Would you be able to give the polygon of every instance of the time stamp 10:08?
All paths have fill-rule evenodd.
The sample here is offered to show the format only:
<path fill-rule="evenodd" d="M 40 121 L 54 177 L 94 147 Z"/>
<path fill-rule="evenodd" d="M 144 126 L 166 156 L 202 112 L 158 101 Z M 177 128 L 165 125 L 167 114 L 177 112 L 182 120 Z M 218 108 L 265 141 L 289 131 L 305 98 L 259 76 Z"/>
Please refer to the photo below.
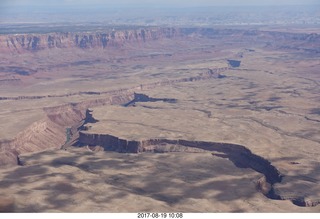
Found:
<path fill-rule="evenodd" d="M 137 213 L 137 218 L 157 218 L 162 219 L 166 218 L 171 219 L 178 218 L 176 219 L 183 218 L 183 213 Z"/>

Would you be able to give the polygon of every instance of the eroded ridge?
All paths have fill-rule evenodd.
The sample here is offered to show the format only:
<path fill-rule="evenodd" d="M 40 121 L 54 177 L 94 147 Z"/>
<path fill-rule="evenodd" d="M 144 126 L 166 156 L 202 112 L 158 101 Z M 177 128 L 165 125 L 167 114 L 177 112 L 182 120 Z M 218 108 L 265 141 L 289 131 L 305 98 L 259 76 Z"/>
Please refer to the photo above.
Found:
<path fill-rule="evenodd" d="M 26 129 L 18 134 L 12 141 L 0 142 L 0 166 L 9 166 L 16 165 L 20 163 L 18 155 L 24 153 L 42 151 L 51 148 L 60 148 L 73 142 L 78 137 L 78 128 L 82 125 L 85 120 L 88 108 L 111 104 L 122 105 L 134 100 L 135 99 L 134 94 L 139 91 L 153 89 L 160 86 L 169 86 L 176 83 L 189 82 L 193 82 L 201 80 L 223 78 L 222 72 L 227 70 L 229 68 L 216 68 L 214 69 L 209 69 L 204 72 L 200 73 L 196 76 L 171 80 L 160 81 L 152 83 L 144 84 L 127 89 L 111 90 L 103 92 L 89 92 L 71 93 L 63 95 L 35 96 L 4 97 L 0 97 L 0 100 L 42 99 L 40 98 L 60 97 L 84 94 L 97 95 L 107 95 L 108 97 L 99 99 L 89 100 L 78 103 L 71 103 L 54 107 L 50 107 L 44 108 L 45 116 L 44 118 L 32 124 Z M 68 135 L 70 139 L 66 143 L 66 135 Z"/>

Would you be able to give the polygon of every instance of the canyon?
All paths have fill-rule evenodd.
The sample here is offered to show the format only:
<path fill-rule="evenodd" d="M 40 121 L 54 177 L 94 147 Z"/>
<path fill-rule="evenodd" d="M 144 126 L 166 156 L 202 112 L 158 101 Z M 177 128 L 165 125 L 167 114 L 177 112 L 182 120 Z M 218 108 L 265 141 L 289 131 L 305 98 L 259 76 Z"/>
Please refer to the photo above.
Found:
<path fill-rule="evenodd" d="M 0 211 L 34 212 L 54 210 L 81 212 L 92 208 L 104 213 L 106 202 L 104 198 L 88 203 L 82 210 L 76 207 L 78 201 L 95 193 L 89 186 L 102 188 L 100 192 L 111 194 L 114 189 L 121 191 L 122 202 L 138 199 L 151 203 L 147 208 L 137 204 L 127 210 L 115 197 L 107 211 L 116 212 L 121 208 L 121 212 L 146 210 L 150 211 L 198 211 L 215 212 L 219 209 L 223 211 L 266 212 L 318 212 L 320 199 L 319 172 L 319 93 L 319 53 L 320 35 L 316 33 L 294 33 L 266 30 L 239 28 L 175 28 L 143 27 L 128 29 L 118 27 L 106 31 L 57 33 L 0 34 L 0 89 L 1 113 L 0 160 L 1 170 L 0 194 L 9 198 L 0 203 Z M 157 183 L 149 176 L 158 174 L 167 178 L 171 170 L 173 178 L 159 182 L 159 190 L 144 184 L 142 178 L 153 184 Z M 180 190 L 178 186 L 193 189 L 189 183 L 198 178 L 199 195 Z M 227 189 L 237 187 L 234 179 L 244 190 L 231 199 Z M 71 195 L 51 203 L 50 200 L 55 194 L 71 190 Z M 31 185 L 42 176 L 46 176 L 59 184 L 46 189 L 47 181 L 43 180 Z M 42 198 L 36 199 L 39 207 L 23 202 L 28 198 L 33 198 L 37 194 Z M 215 188 L 221 190 L 222 198 L 218 194 L 206 197 L 205 192 Z M 221 200 L 218 209 L 211 205 L 216 200 Z M 142 173 L 141 180 L 130 168 Z M 110 168 L 114 174 L 108 173 L 103 168 Z M 183 169 L 181 173 L 175 172 L 174 168 Z M 223 179 L 221 183 L 207 181 Z M 219 171 L 225 165 L 229 170 Z M 192 164 L 197 167 L 191 174 Z M 159 163 L 159 169 L 152 163 Z M 81 187 L 87 193 L 80 193 Z M 167 191 L 162 188 L 170 185 Z"/>

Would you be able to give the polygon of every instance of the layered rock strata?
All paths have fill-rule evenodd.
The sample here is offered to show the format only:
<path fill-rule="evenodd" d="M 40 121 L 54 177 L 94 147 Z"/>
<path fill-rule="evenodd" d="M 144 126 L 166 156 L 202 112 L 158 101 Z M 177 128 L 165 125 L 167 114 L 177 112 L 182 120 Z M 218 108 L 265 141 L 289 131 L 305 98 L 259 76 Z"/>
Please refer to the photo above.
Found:
<path fill-rule="evenodd" d="M 192 38 L 203 37 L 212 39 L 217 38 L 227 38 L 240 40 L 242 39 L 258 41 L 260 40 L 273 42 L 277 44 L 278 48 L 287 49 L 295 49 L 295 44 L 289 43 L 288 42 L 298 42 L 300 46 L 311 45 L 304 49 L 310 52 L 320 52 L 319 48 L 312 46 L 320 43 L 320 35 L 315 33 L 310 34 L 300 33 L 295 33 L 272 31 L 249 30 L 237 29 L 194 28 L 168 28 L 148 27 L 146 28 L 139 28 L 128 30 L 114 30 L 114 29 L 96 32 L 60 32 L 44 34 L 16 34 L 0 35 L 0 51 L 5 52 L 19 52 L 19 53 L 28 51 L 33 52 L 46 49 L 61 48 L 61 49 L 70 48 L 78 48 L 82 49 L 95 48 L 100 48 L 105 49 L 109 47 L 113 47 L 118 48 L 131 43 L 137 44 L 161 39 L 166 39 L 192 37 Z M 271 42 L 267 45 L 272 46 Z"/>
<path fill-rule="evenodd" d="M 121 153 L 138 153 L 149 152 L 156 153 L 179 152 L 189 152 L 193 153 L 202 152 L 211 152 L 213 156 L 229 159 L 236 166 L 240 168 L 250 168 L 255 171 L 261 173 L 263 176 L 256 181 L 256 188 L 267 197 L 271 199 L 280 200 L 289 200 L 294 204 L 299 206 L 308 207 L 316 206 L 320 203 L 319 199 L 311 199 L 302 195 L 295 195 L 294 191 L 291 192 L 294 194 L 289 196 L 280 189 L 275 189 L 277 185 L 281 183 L 284 175 L 266 159 L 253 153 L 248 149 L 245 146 L 234 144 L 218 142 L 194 141 L 190 141 L 181 139 L 176 140 L 168 139 L 160 139 L 132 140 L 124 139 L 108 134 L 102 134 L 88 133 L 80 131 L 78 141 L 75 145 L 82 146 L 87 146 L 89 150 L 95 151 L 98 150 L 113 151 Z"/>

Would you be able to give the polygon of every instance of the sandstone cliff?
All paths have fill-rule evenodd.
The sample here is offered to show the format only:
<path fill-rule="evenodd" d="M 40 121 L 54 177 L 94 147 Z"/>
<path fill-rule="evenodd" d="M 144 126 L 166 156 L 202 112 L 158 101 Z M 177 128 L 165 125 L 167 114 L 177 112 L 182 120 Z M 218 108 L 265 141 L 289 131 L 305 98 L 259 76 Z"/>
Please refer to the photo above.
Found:
<path fill-rule="evenodd" d="M 44 49 L 61 48 L 72 48 L 77 47 L 82 49 L 91 48 L 95 48 L 118 47 L 130 42 L 137 43 L 153 40 L 156 40 L 160 38 L 171 38 L 182 35 L 173 28 L 142 28 L 140 29 L 117 31 L 96 32 L 86 33 L 61 33 L 39 34 L 24 34 L 6 35 L 0 36 L 0 46 L 1 50 L 14 51 L 20 52 L 25 50 L 30 51 L 35 51 Z"/>
<path fill-rule="evenodd" d="M 163 139 L 151 139 L 139 141 L 123 139 L 107 134 L 93 134 L 82 132 L 80 132 L 78 144 L 80 145 L 101 146 L 106 150 L 127 153 L 152 152 L 164 152 L 179 151 L 179 148 L 175 147 L 172 148 L 164 146 L 182 146 L 183 150 L 187 147 L 200 149 L 203 151 L 217 152 L 220 154 L 215 154 L 213 155 L 224 157 L 229 159 L 236 164 L 235 165 L 247 168 L 251 168 L 265 175 L 268 183 L 274 184 L 281 181 L 281 175 L 277 169 L 268 161 L 263 158 L 253 154 L 250 150 L 243 146 L 234 144 L 213 142 L 195 141 L 189 141 L 181 139 L 177 140 Z"/>
<path fill-rule="evenodd" d="M 288 192 L 278 188 L 277 185 L 281 185 L 284 176 L 266 159 L 253 153 L 244 146 L 235 144 L 215 142 L 195 141 L 191 141 L 180 139 L 148 139 L 139 141 L 133 140 L 123 139 L 107 134 L 101 134 L 89 133 L 85 132 L 80 132 L 77 144 L 79 146 L 87 146 L 91 151 L 99 150 L 114 151 L 124 153 L 161 152 L 159 153 L 172 152 L 190 152 L 194 153 L 199 152 L 213 152 L 211 155 L 229 159 L 236 166 L 240 168 L 250 168 L 255 171 L 261 173 L 263 176 L 255 182 L 257 189 L 270 199 L 283 200 L 290 200 L 294 205 L 310 207 L 318 205 L 320 202 L 318 198 L 310 198 L 307 192 L 296 191 L 292 189 Z M 284 182 L 285 185 L 288 182 Z"/>
<path fill-rule="evenodd" d="M 297 47 L 312 52 L 320 52 L 319 48 L 315 46 L 320 44 L 320 35 L 315 33 L 310 34 L 300 33 L 293 33 L 273 31 L 246 30 L 238 29 L 225 29 L 203 28 L 168 28 L 149 27 L 145 28 L 122 30 L 111 30 L 92 32 L 70 32 L 62 33 L 60 32 L 44 34 L 26 34 L 0 35 L 0 51 L 5 52 L 20 52 L 29 51 L 33 52 L 45 49 L 62 48 L 81 48 L 79 49 L 96 48 L 120 47 L 131 43 L 136 44 L 163 39 L 167 39 L 176 38 L 176 39 L 189 37 L 197 39 L 202 37 L 214 39 L 231 39 L 239 41 L 244 40 L 250 43 L 250 40 L 267 42 L 269 46 L 275 46 L 284 49 L 296 49 Z"/>

